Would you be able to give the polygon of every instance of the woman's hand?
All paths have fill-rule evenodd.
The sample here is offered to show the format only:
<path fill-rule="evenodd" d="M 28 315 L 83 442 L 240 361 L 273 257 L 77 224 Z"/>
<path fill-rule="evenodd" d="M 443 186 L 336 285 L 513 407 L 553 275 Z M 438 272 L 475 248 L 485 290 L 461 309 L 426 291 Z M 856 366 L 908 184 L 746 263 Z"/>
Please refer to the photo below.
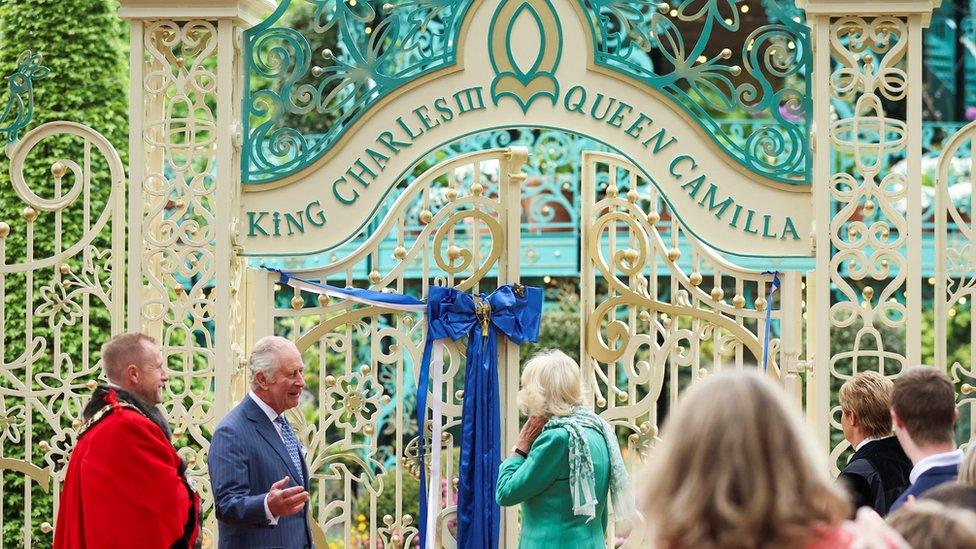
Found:
<path fill-rule="evenodd" d="M 531 416 L 525 423 L 520 431 L 517 445 L 518 449 L 527 454 L 535 440 L 541 433 L 544 427 L 549 420 L 549 416 Z"/>

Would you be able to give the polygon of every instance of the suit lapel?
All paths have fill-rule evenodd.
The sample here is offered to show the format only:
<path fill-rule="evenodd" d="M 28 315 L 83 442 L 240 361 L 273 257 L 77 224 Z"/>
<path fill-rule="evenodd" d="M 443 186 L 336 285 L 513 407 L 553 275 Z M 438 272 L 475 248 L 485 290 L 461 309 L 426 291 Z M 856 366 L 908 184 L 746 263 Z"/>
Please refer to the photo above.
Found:
<path fill-rule="evenodd" d="M 248 406 L 246 410 L 246 415 L 250 421 L 254 423 L 257 431 L 261 436 L 275 451 L 284 463 L 291 474 L 291 480 L 294 481 L 300 477 L 307 479 L 307 474 L 303 475 L 299 475 L 297 470 L 285 447 L 281 437 L 272 422 L 264 412 L 253 400 L 250 396 L 247 396 Z"/>

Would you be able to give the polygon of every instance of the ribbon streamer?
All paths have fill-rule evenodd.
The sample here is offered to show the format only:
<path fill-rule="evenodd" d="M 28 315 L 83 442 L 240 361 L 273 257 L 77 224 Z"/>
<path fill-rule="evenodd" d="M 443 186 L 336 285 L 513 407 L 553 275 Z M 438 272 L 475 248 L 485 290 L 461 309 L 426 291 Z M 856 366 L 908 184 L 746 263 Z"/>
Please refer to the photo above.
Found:
<path fill-rule="evenodd" d="M 779 271 L 765 271 L 763 275 L 772 275 L 772 279 L 769 291 L 767 297 L 765 316 L 765 326 L 762 361 L 763 368 L 763 372 L 768 372 L 769 349 L 771 334 L 771 325 L 772 319 L 771 315 L 773 298 L 774 293 L 781 287 L 781 281 L 779 277 Z"/>
<path fill-rule="evenodd" d="M 341 288 L 326 284 L 309 281 L 294 276 L 277 269 L 264 268 L 268 271 L 278 273 L 280 277 L 279 283 L 296 289 L 346 300 L 368 305 L 394 309 L 402 311 L 421 312 L 425 310 L 426 306 L 424 302 L 415 298 L 401 294 L 356 288 Z"/>

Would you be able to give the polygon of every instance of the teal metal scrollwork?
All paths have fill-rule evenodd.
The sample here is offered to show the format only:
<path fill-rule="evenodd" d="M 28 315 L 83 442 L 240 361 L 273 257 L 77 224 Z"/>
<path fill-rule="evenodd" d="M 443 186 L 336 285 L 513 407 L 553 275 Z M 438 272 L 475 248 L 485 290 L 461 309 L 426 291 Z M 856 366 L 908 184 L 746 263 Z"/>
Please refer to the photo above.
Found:
<path fill-rule="evenodd" d="M 781 2 L 764 1 L 767 23 L 757 27 L 756 18 L 745 20 L 745 0 L 675 0 L 674 6 L 654 0 L 577 0 L 589 22 L 595 64 L 630 77 L 665 95 L 686 111 L 716 144 L 749 171 L 785 184 L 808 184 L 811 161 L 809 149 L 811 57 L 809 31 L 798 14 L 780 7 Z M 270 183 L 301 170 L 317 160 L 375 104 L 406 83 L 455 63 L 462 22 L 474 0 L 402 0 L 384 4 L 362 0 L 283 0 L 272 17 L 245 32 L 246 88 L 244 99 L 245 139 L 242 167 L 244 184 Z M 496 102 L 511 89 L 522 88 L 525 93 L 511 94 L 525 111 L 536 98 L 559 93 L 554 76 L 559 54 L 550 68 L 542 63 L 506 70 L 513 56 L 498 57 L 498 51 L 492 52 L 496 77 L 492 92 Z M 288 8 L 310 8 L 312 23 L 304 32 L 289 27 Z M 737 132 L 728 132 L 728 120 L 747 118 L 765 121 L 761 124 L 741 126 Z M 716 46 L 716 42 L 741 44 L 738 53 Z M 531 14 L 542 25 L 545 19 L 534 9 Z M 530 5 L 553 7 L 548 0 Z M 524 2 L 506 1 L 501 4 L 528 5 Z M 553 60 L 540 53 L 539 61 Z"/>
<path fill-rule="evenodd" d="M 279 179 L 306 167 L 331 147 L 348 128 L 355 124 L 369 107 L 397 88 L 432 71 L 454 63 L 458 27 L 471 1 L 433 0 L 404 0 L 377 8 L 365 0 L 304 0 L 313 8 L 311 29 L 305 33 L 279 24 L 293 4 L 302 5 L 296 0 L 283 0 L 276 11 L 266 20 L 245 32 L 246 87 L 244 107 L 246 145 L 242 158 L 244 183 L 265 183 Z M 327 131 L 316 131 L 315 124 L 307 121 L 310 116 L 329 121 Z M 309 39 L 316 39 L 322 49 L 315 51 Z"/>
<path fill-rule="evenodd" d="M 596 38 L 595 64 L 628 74 L 665 94 L 686 110 L 721 147 L 748 169 L 777 181 L 790 184 L 808 184 L 810 161 L 808 135 L 810 108 L 809 73 L 812 67 L 808 27 L 770 6 L 769 11 L 779 22 L 754 28 L 741 43 L 741 59 L 733 60 L 733 52 L 727 48 L 720 51 L 711 42 L 717 37 L 726 39 L 746 33 L 740 17 L 745 0 L 681 0 L 673 6 L 653 0 L 582 0 L 590 16 L 591 31 Z M 745 117 L 767 118 L 774 123 L 765 125 L 746 135 L 731 135 L 723 130 L 723 119 Z"/>
<path fill-rule="evenodd" d="M 5 135 L 7 144 L 18 142 L 21 133 L 30 122 L 33 116 L 33 82 L 46 78 L 50 75 L 50 69 L 41 65 L 42 59 L 42 54 L 35 54 L 30 50 L 26 50 L 18 57 L 17 66 L 14 72 L 6 78 L 8 95 L 4 109 L 0 117 L 0 134 Z"/>

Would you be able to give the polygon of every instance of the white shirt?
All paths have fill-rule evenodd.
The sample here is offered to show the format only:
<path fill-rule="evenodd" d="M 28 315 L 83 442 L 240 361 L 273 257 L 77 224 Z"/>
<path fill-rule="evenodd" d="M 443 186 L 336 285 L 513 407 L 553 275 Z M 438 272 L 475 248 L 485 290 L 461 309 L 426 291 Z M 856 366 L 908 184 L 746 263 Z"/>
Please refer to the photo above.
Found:
<path fill-rule="evenodd" d="M 936 454 L 927 457 L 919 461 L 913 468 L 910 473 L 910 481 L 913 485 L 923 473 L 933 468 L 960 464 L 963 459 L 963 451 L 958 449 L 953 451 Z"/>
<path fill-rule="evenodd" d="M 261 399 L 252 392 L 248 391 L 248 396 L 256 402 L 259 407 L 269 418 L 282 440 L 284 442 L 280 426 L 275 420 L 279 415 L 268 405 Z M 269 525 L 275 526 L 278 522 L 278 518 L 272 514 L 268 505 L 268 494 L 265 495 L 264 502 L 264 507 L 267 520 Z"/>
<path fill-rule="evenodd" d="M 864 447 L 867 443 L 875 441 L 881 439 L 868 437 L 868 438 L 863 439 L 854 449 L 855 452 L 859 451 L 860 449 Z"/>

